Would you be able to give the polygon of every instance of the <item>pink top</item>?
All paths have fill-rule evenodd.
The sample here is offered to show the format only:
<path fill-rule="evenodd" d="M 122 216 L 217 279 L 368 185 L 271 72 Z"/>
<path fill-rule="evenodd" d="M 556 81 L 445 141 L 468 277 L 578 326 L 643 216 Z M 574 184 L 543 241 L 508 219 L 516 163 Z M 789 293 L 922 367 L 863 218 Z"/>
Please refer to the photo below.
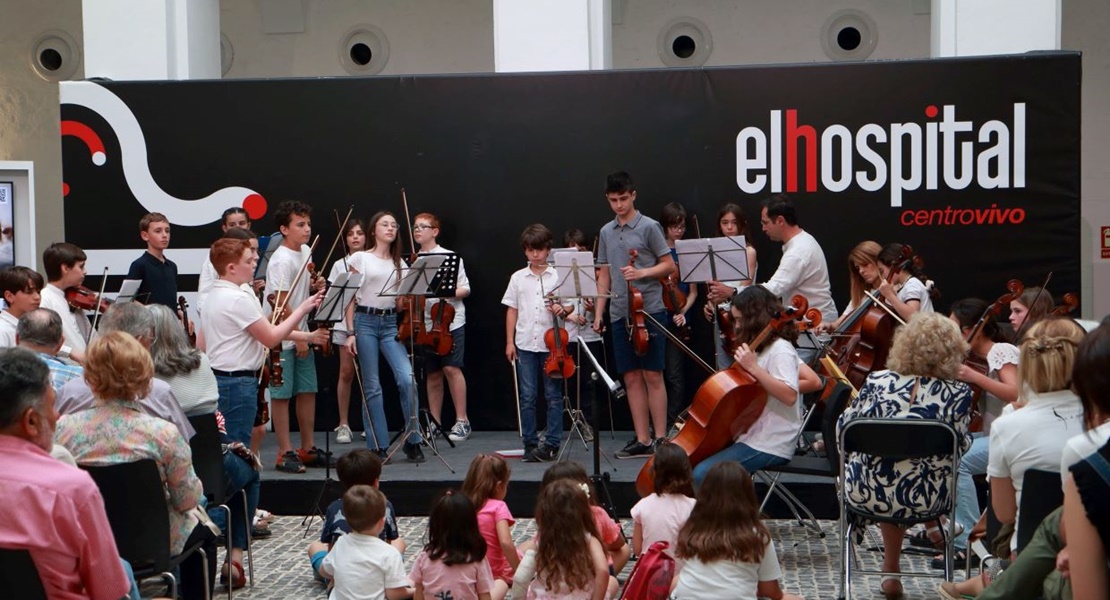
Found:
<path fill-rule="evenodd" d="M 609 553 L 609 549 L 622 535 L 620 528 L 605 510 L 605 509 L 599 506 L 591 506 L 591 512 L 603 546 L 606 551 L 606 556 L 610 565 L 612 565 L 612 557 Z"/>
<path fill-rule="evenodd" d="M 667 554 L 674 558 L 678 533 L 686 522 L 695 504 L 695 499 L 681 494 L 657 494 L 653 493 L 640 500 L 631 510 L 632 519 L 641 526 L 642 548 L 644 552 L 656 541 L 665 541 L 669 543 Z"/>
<path fill-rule="evenodd" d="M 416 558 L 409 577 L 415 585 L 423 586 L 424 598 L 450 598 L 454 600 L 478 600 L 480 594 L 489 593 L 493 583 L 491 568 L 486 560 L 448 566 L 439 560 L 431 560 L 425 552 L 421 552 Z"/>
<path fill-rule="evenodd" d="M 116 600 L 127 595 L 131 585 L 123 571 L 100 493 L 89 474 L 56 460 L 36 445 L 11 435 L 0 435 L 0 506 L 4 506 L 5 516 L 0 522 L 0 547 L 29 550 L 49 598 L 65 600 L 92 599 Z"/>
<path fill-rule="evenodd" d="M 513 574 L 512 569 L 503 553 L 497 532 L 497 522 L 506 520 L 511 527 L 515 523 L 505 501 L 491 498 L 484 503 L 478 512 L 478 527 L 487 544 L 487 551 L 486 558 L 494 577 L 505 580 L 511 584 Z"/>

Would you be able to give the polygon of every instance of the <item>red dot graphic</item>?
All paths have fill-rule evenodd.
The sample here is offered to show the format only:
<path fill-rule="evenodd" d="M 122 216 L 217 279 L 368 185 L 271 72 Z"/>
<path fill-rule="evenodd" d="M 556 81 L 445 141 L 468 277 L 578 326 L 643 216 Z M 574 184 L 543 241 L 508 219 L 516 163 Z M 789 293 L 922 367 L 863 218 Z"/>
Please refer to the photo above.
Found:
<path fill-rule="evenodd" d="M 938 113 L 938 108 L 934 105 L 930 105 L 925 108 L 925 113 L 927 117 L 932 118 L 936 117 Z"/>
<path fill-rule="evenodd" d="M 63 182 L 62 186 L 62 190 L 63 196 L 68 196 L 70 189 L 67 183 Z"/>
<path fill-rule="evenodd" d="M 264 216 L 267 210 L 267 202 L 260 194 L 251 194 L 244 199 L 242 206 L 246 211 L 251 220 L 256 220 Z"/>

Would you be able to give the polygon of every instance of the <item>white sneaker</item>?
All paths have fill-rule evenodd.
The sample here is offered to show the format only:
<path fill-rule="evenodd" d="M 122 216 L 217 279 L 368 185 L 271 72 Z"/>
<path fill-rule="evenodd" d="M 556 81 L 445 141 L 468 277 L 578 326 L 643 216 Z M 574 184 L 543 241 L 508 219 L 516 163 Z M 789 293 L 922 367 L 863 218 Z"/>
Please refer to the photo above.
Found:
<path fill-rule="evenodd" d="M 335 429 L 336 435 L 336 442 L 340 444 L 348 444 L 352 442 L 352 431 L 348 425 L 341 425 Z"/>
<path fill-rule="evenodd" d="M 449 439 L 454 442 L 461 442 L 467 440 L 472 432 L 472 428 L 468 421 L 458 420 L 451 429 L 448 435 Z"/>

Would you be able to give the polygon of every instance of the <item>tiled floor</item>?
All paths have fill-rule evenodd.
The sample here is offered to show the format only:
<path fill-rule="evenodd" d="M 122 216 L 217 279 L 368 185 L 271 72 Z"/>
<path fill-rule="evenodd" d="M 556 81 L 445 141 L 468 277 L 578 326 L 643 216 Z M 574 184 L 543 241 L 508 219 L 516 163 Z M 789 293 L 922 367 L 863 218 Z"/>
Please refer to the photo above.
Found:
<path fill-rule="evenodd" d="M 255 542 L 255 585 L 236 592 L 235 597 L 247 600 L 322 599 L 326 597 L 324 587 L 313 579 L 305 550 L 310 539 L 319 534 L 320 520 L 312 522 L 307 539 L 301 517 L 278 517 L 271 526 L 274 531 L 272 536 Z M 838 589 L 839 553 L 836 522 L 821 521 L 826 536 L 822 538 L 790 521 L 775 520 L 767 522 L 774 538 L 784 574 L 783 585 L 786 591 L 801 595 L 809 600 L 836 598 Z M 421 546 L 427 519 L 420 517 L 399 518 L 400 530 L 410 549 L 405 553 L 406 567 L 410 566 Z M 908 599 L 936 598 L 937 579 L 905 578 L 903 582 Z M 879 578 L 857 578 L 854 590 L 854 598 L 882 598 L 879 588 Z M 530 519 L 517 520 L 513 533 L 518 543 L 532 537 L 535 522 Z M 903 570 L 927 568 L 922 557 L 903 558 Z M 862 560 L 868 568 L 878 567 L 878 552 L 862 551 Z M 158 592 L 158 585 L 144 586 L 144 595 L 153 595 Z M 626 520 L 622 524 L 627 535 L 631 536 L 632 524 Z M 216 598 L 227 597 L 224 588 L 218 586 Z M 631 563 L 619 577 L 623 581 L 631 570 Z M 877 532 L 871 541 L 877 544 Z"/>

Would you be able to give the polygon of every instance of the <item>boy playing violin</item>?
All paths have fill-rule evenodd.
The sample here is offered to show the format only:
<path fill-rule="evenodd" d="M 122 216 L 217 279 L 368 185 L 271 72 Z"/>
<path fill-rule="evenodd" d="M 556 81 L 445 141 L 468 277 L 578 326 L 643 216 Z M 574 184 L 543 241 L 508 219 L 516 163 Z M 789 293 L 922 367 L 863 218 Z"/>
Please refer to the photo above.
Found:
<path fill-rule="evenodd" d="M 21 266 L 11 266 L 0 270 L 0 291 L 6 306 L 0 313 L 0 348 L 12 347 L 16 345 L 16 329 L 20 318 L 26 313 L 39 308 L 41 300 L 41 291 L 44 284 L 42 276 L 37 272 L 29 268 Z"/>
<path fill-rule="evenodd" d="M 636 191 L 632 177 L 627 172 L 615 172 L 607 177 L 605 196 L 616 218 L 601 228 L 597 262 L 609 264 L 609 269 L 602 269 L 598 274 L 599 292 L 603 295 L 612 294 L 613 300 L 610 306 L 610 320 L 613 327 L 614 356 L 626 390 L 636 435 L 615 457 L 624 459 L 651 455 L 658 441 L 665 437 L 667 429 L 667 396 L 662 373 L 664 368 L 665 338 L 653 324 L 648 324 L 649 340 L 647 352 L 640 357 L 634 353 L 626 321 L 637 316 L 630 313 L 629 288 L 634 286 L 643 296 L 643 312 L 651 315 L 656 322 L 664 323 L 667 319 L 659 279 L 675 271 L 675 266 L 659 223 L 635 209 Z M 595 331 L 602 331 L 602 316 L 608 298 L 602 297 L 598 300 L 594 325 Z M 629 261 L 632 249 L 637 253 L 634 266 Z"/>
<path fill-rule="evenodd" d="M 79 363 L 83 362 L 87 335 L 91 332 L 90 340 L 96 336 L 91 324 L 84 311 L 71 308 L 66 298 L 65 290 L 81 285 L 85 277 L 87 256 L 82 249 L 71 243 L 57 242 L 48 247 L 43 254 L 43 264 L 48 284 L 42 289 L 40 307 L 50 309 L 59 314 L 62 320 L 64 343 L 58 355 Z"/>
<path fill-rule="evenodd" d="M 543 224 L 532 224 L 525 228 L 519 239 L 529 265 L 512 274 L 502 302 L 506 307 L 506 357 L 512 363 L 519 363 L 518 369 L 521 433 L 524 444 L 523 461 L 528 462 L 541 462 L 553 460 L 558 453 L 562 430 L 563 394 L 558 381 L 548 376 L 543 368 L 549 353 L 544 341 L 544 333 L 553 326 L 553 315 L 557 318 L 566 315 L 565 307 L 547 297 L 548 290 L 553 290 L 557 284 L 556 270 L 546 262 L 552 246 L 552 233 Z M 547 405 L 547 429 L 544 445 L 539 447 L 536 429 L 536 381 L 542 375 Z"/>
<path fill-rule="evenodd" d="M 455 296 L 446 300 L 454 310 L 454 316 L 448 325 L 449 333 L 452 339 L 452 349 L 445 357 L 432 352 L 428 352 L 425 364 L 428 373 L 426 379 L 429 410 L 436 422 L 441 422 L 445 378 L 454 404 L 456 420 L 448 435 L 452 442 L 463 442 L 470 436 L 472 429 L 467 415 L 466 382 L 463 372 L 465 335 L 465 308 L 463 299 L 470 295 L 470 287 L 462 259 L 460 257 L 455 288 Z M 450 254 L 451 251 L 440 246 L 437 241 L 440 230 L 440 222 L 434 214 L 422 213 L 415 216 L 413 227 L 413 238 L 420 246 L 420 254 Z M 426 305 L 426 331 L 432 331 L 432 309 L 440 300 L 431 300 Z"/>

